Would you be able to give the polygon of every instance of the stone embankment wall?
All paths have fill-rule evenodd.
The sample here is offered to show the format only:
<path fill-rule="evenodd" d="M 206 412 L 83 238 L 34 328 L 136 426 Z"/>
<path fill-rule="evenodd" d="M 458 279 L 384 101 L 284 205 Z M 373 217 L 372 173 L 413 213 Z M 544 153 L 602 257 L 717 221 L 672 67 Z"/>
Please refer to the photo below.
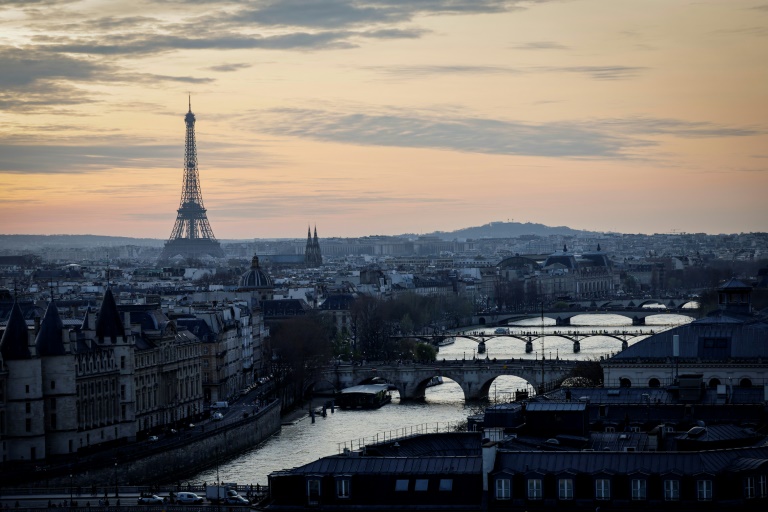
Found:
<path fill-rule="evenodd" d="M 120 486 L 162 483 L 176 483 L 206 468 L 215 466 L 217 459 L 223 460 L 227 457 L 239 454 L 263 441 L 280 429 L 281 421 L 281 409 L 279 401 L 274 401 L 263 409 L 256 415 L 228 425 L 222 425 L 205 437 L 183 445 L 162 449 L 141 457 L 117 460 L 117 472 L 113 464 L 108 467 L 94 468 L 74 476 L 73 485 L 86 487 L 95 486 L 114 486 L 116 472 Z M 51 480 L 49 485 L 71 485 L 68 477 L 58 482 Z"/>

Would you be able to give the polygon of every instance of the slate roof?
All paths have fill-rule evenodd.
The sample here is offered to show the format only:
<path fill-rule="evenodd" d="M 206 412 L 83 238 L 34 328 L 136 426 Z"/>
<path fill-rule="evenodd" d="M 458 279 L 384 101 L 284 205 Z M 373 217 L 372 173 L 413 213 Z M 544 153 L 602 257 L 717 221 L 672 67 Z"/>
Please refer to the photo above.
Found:
<path fill-rule="evenodd" d="M 723 360 L 718 354 L 701 351 L 699 340 L 705 338 L 725 338 L 730 340 L 727 358 L 742 359 L 768 358 L 768 324 L 764 317 L 740 316 L 722 313 L 717 315 L 703 318 L 681 326 L 653 335 L 630 346 L 609 359 L 603 364 L 633 359 L 664 359 L 673 357 L 673 335 L 679 335 L 681 359 Z"/>
<path fill-rule="evenodd" d="M 366 446 L 366 454 L 390 457 L 453 456 L 476 456 L 480 453 L 482 440 L 479 432 L 458 432 L 454 433 L 423 434 L 412 437 L 397 438 L 397 446 L 392 442 Z"/>
<path fill-rule="evenodd" d="M 285 475 L 317 474 L 394 475 L 430 475 L 475 474 L 480 475 L 482 471 L 482 460 L 481 456 L 439 457 L 387 457 L 345 456 L 341 455 L 323 458 L 300 467 L 273 473 Z"/>
<path fill-rule="evenodd" d="M 505 469 L 513 472 L 524 473 L 536 471 L 552 474 L 569 470 L 579 473 L 592 474 L 602 473 L 625 474 L 642 470 L 655 474 L 662 474 L 676 472 L 686 475 L 693 475 L 701 473 L 718 473 L 743 458 L 768 460 L 768 446 L 756 448 L 742 448 L 693 452 L 608 452 L 596 451 L 592 452 L 498 451 L 495 470 Z"/>
<path fill-rule="evenodd" d="M 35 340 L 37 355 L 41 357 L 66 355 L 66 352 L 62 337 L 63 323 L 58 313 L 58 309 L 55 302 L 51 301 L 47 308 Z"/>
<path fill-rule="evenodd" d="M 181 317 L 176 319 L 177 326 L 184 327 L 195 336 L 203 341 L 215 341 L 216 335 L 211 329 L 209 325 L 202 319 L 191 317 Z"/>
<path fill-rule="evenodd" d="M 0 341 L 0 352 L 5 360 L 16 360 L 31 359 L 31 354 L 28 345 L 28 335 L 29 331 L 18 303 L 14 302 L 5 330 Z"/>

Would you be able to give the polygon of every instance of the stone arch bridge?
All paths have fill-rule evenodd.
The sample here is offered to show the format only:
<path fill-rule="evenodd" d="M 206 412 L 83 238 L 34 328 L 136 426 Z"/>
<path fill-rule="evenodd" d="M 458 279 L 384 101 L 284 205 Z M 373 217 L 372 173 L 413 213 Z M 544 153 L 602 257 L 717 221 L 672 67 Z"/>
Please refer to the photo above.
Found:
<path fill-rule="evenodd" d="M 427 387 L 433 377 L 439 376 L 448 378 L 456 382 L 464 392 L 465 400 L 475 400 L 487 397 L 493 381 L 501 375 L 510 375 L 524 379 L 536 389 L 550 389 L 567 377 L 578 361 L 562 360 L 500 360 L 496 361 L 477 359 L 475 360 L 442 360 L 430 364 L 376 365 L 369 364 L 360 366 L 346 365 L 333 366 L 321 371 L 315 383 L 329 383 L 337 390 L 357 385 L 375 378 L 382 379 L 399 390 L 401 399 L 410 400 L 423 398 Z"/>

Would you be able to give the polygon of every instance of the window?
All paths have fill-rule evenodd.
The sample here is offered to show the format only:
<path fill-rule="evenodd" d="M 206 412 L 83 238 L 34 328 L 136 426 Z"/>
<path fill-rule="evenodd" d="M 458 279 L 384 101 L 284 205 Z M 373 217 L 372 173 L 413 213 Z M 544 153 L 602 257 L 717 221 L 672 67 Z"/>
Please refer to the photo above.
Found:
<path fill-rule="evenodd" d="M 646 500 L 646 487 L 647 483 L 645 479 L 632 479 L 631 484 L 631 494 L 632 500 Z"/>
<path fill-rule="evenodd" d="M 338 479 L 336 482 L 336 492 L 338 498 L 350 498 L 350 479 L 345 478 L 343 479 Z"/>
<path fill-rule="evenodd" d="M 452 479 L 441 479 L 440 482 L 439 487 L 439 491 L 452 491 Z"/>
<path fill-rule="evenodd" d="M 712 480 L 697 480 L 697 499 L 700 501 L 712 501 Z"/>
<path fill-rule="evenodd" d="M 596 479 L 595 484 L 595 498 L 598 500 L 610 500 L 610 479 Z"/>
<path fill-rule="evenodd" d="M 32 431 L 32 427 L 31 418 L 30 420 L 29 418 L 25 420 L 25 431 L 28 433 Z"/>
<path fill-rule="evenodd" d="M 415 484 L 414 490 L 417 491 L 427 491 L 428 489 L 428 479 L 416 479 Z"/>
<path fill-rule="evenodd" d="M 321 481 L 318 479 L 310 479 L 307 483 L 307 488 L 308 504 L 313 505 L 319 504 L 321 492 Z"/>
<path fill-rule="evenodd" d="M 573 500 L 573 480 L 569 478 L 565 479 L 558 479 L 558 496 L 560 500 Z"/>
<path fill-rule="evenodd" d="M 665 501 L 678 501 L 680 498 L 680 480 L 664 480 L 664 497 Z"/>
<path fill-rule="evenodd" d="M 120 365 L 121 369 L 124 369 L 126 364 L 126 360 L 125 356 L 121 356 L 120 361 Z"/>
<path fill-rule="evenodd" d="M 753 499 L 756 497 L 755 486 L 755 476 L 750 476 L 745 478 L 744 487 L 744 495 L 746 499 Z"/>
<path fill-rule="evenodd" d="M 528 479 L 528 499 L 533 500 L 538 500 L 542 499 L 542 479 Z"/>
<path fill-rule="evenodd" d="M 51 381 L 50 384 L 50 386 L 52 390 L 55 389 L 55 381 Z"/>
<path fill-rule="evenodd" d="M 31 404 L 30 402 L 26 402 L 25 405 L 25 412 L 28 414 L 32 413 L 31 412 Z"/>
<path fill-rule="evenodd" d="M 398 479 L 397 481 L 396 479 L 395 491 L 406 491 L 408 490 L 409 480 L 405 479 Z"/>
<path fill-rule="evenodd" d="M 759 480 L 759 497 L 764 498 L 768 497 L 768 475 L 760 475 Z"/>
<path fill-rule="evenodd" d="M 52 429 L 56 429 L 57 427 L 57 416 L 55 413 L 51 413 L 50 418 L 50 428 Z"/>
<path fill-rule="evenodd" d="M 500 478 L 496 480 L 495 488 L 496 486 L 496 499 L 501 500 L 509 500 L 511 497 L 511 484 L 510 479 Z"/>

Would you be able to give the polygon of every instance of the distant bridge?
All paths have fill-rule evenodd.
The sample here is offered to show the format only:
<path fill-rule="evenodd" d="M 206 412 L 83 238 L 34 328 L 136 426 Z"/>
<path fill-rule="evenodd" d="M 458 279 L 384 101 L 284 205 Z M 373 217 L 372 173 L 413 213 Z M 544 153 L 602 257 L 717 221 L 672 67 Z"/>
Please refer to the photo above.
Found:
<path fill-rule="evenodd" d="M 475 400 L 487 397 L 494 379 L 502 375 L 509 375 L 522 378 L 537 389 L 550 389 L 569 375 L 578 362 L 567 360 L 492 360 L 483 359 L 461 360 L 442 360 L 430 364 L 376 365 L 340 365 L 329 367 L 321 372 L 315 384 L 329 383 L 337 390 L 363 383 L 377 377 L 396 387 L 402 400 L 410 400 L 423 398 L 429 383 L 436 376 L 448 378 L 458 383 L 464 393 L 465 400 Z"/>
<path fill-rule="evenodd" d="M 579 353 L 581 348 L 581 341 L 593 337 L 609 337 L 621 342 L 622 350 L 628 348 L 630 340 L 655 334 L 654 330 L 642 331 L 593 330 L 589 332 L 579 331 L 564 331 L 544 332 L 528 331 L 517 333 L 509 331 L 502 334 L 481 334 L 476 331 L 437 334 L 431 335 L 404 335 L 390 336 L 391 339 L 417 339 L 437 345 L 448 338 L 462 338 L 469 339 L 478 343 L 478 353 L 483 354 L 485 350 L 485 342 L 494 338 L 514 338 L 525 342 L 525 350 L 527 354 L 533 352 L 533 346 L 534 342 L 544 337 L 557 337 L 567 339 L 573 343 L 573 353 Z"/>
<path fill-rule="evenodd" d="M 571 319 L 575 316 L 587 314 L 613 314 L 627 317 L 631 319 L 633 325 L 645 325 L 646 317 L 662 314 L 673 313 L 694 318 L 698 309 L 682 308 L 692 301 L 686 300 L 679 300 L 671 299 L 665 304 L 656 299 L 645 299 L 641 301 L 594 301 L 571 303 L 568 309 L 554 310 L 545 310 L 542 316 L 555 320 L 557 326 L 566 326 L 571 325 Z M 531 310 L 523 312 L 484 312 L 473 315 L 473 325 L 493 325 L 506 326 L 510 322 L 532 319 L 541 318 L 543 312 Z M 665 309 L 656 309 L 644 307 L 651 304 L 663 304 Z"/>

